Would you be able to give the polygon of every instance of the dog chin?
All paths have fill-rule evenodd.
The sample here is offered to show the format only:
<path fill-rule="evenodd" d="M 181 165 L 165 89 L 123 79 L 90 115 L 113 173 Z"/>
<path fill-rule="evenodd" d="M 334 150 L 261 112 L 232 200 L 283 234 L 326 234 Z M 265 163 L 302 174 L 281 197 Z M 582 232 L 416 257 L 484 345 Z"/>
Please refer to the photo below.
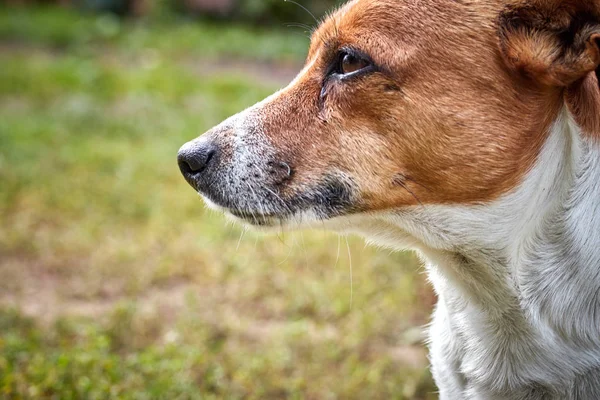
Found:
<path fill-rule="evenodd" d="M 329 219 L 324 217 L 315 211 L 309 209 L 300 211 L 293 214 L 284 214 L 280 215 L 274 214 L 265 215 L 260 213 L 239 212 L 219 205 L 202 195 L 203 199 L 207 208 L 223 214 L 234 222 L 239 223 L 247 227 L 260 232 L 268 233 L 319 228 L 322 229 L 328 225 Z"/>

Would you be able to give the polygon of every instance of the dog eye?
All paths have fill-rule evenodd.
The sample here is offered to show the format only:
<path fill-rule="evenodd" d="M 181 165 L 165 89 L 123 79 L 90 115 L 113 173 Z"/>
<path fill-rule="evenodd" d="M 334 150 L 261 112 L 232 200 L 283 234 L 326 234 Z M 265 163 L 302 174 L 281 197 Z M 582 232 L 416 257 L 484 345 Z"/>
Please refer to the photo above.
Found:
<path fill-rule="evenodd" d="M 339 54 L 337 70 L 336 73 L 343 75 L 349 75 L 354 73 L 365 69 L 371 66 L 371 62 L 357 55 L 344 51 Z"/>

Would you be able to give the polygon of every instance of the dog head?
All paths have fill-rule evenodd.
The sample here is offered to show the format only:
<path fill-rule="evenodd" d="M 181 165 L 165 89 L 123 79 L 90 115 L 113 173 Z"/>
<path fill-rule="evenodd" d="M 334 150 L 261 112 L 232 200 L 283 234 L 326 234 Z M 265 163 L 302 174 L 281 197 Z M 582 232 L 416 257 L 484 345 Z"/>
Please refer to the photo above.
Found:
<path fill-rule="evenodd" d="M 591 136 L 600 133 L 600 123 L 585 108 L 600 96 L 594 72 L 600 62 L 600 8 L 591 6 L 585 1 L 539 1 L 517 2 L 452 0 L 353 0 L 326 19 L 313 35 L 305 67 L 290 85 L 182 147 L 178 161 L 184 177 L 213 206 L 255 226 L 301 226 L 352 215 L 376 215 L 381 212 L 400 211 L 435 205 L 488 203 L 517 187 L 535 162 L 554 121 L 566 102 Z"/>

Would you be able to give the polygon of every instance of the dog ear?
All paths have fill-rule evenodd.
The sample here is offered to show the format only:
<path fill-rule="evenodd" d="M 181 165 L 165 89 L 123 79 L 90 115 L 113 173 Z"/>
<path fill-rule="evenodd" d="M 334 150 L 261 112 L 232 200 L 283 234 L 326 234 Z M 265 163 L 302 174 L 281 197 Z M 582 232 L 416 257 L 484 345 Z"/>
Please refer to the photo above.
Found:
<path fill-rule="evenodd" d="M 502 54 L 508 66 L 545 86 L 556 87 L 567 87 L 595 71 L 600 76 L 600 0 L 525 0 L 506 6 L 498 20 L 500 46 Z"/>

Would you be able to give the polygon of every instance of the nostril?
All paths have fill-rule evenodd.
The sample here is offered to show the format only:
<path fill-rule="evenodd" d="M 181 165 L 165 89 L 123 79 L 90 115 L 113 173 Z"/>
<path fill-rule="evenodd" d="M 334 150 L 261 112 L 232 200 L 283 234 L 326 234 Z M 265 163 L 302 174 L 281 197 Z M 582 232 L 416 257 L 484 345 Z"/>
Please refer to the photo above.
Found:
<path fill-rule="evenodd" d="M 215 156 L 216 154 L 216 147 L 209 143 L 192 143 L 187 144 L 179 151 L 178 158 L 178 164 L 180 169 L 184 175 L 196 175 L 204 171 Z"/>
<path fill-rule="evenodd" d="M 198 173 L 203 171 L 206 167 L 214 156 L 215 152 L 214 150 L 210 150 L 206 152 L 198 154 L 193 154 L 192 156 L 185 160 L 186 168 L 189 172 L 194 173 Z"/>
<path fill-rule="evenodd" d="M 216 153 L 216 150 L 212 149 L 208 151 L 206 158 L 204 167 L 208 166 Z"/>

